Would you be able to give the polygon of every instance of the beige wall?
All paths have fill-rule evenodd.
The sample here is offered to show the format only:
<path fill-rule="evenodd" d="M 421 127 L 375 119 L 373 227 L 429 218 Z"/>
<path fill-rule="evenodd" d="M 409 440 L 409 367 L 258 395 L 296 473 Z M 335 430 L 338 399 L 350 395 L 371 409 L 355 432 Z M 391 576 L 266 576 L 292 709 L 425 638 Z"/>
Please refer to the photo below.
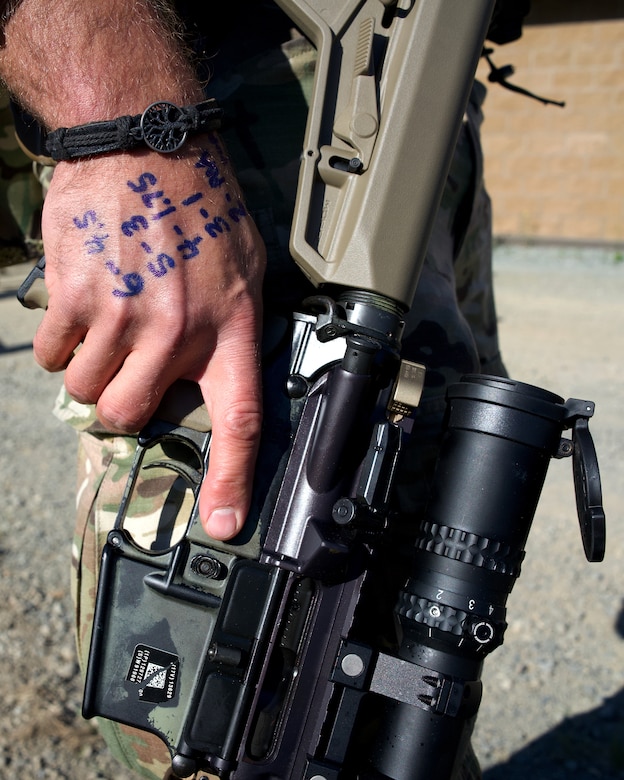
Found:
<path fill-rule="evenodd" d="M 510 81 L 547 97 L 565 101 L 565 108 L 546 106 L 492 84 L 488 86 L 483 133 L 486 184 L 493 200 L 495 235 L 502 236 L 624 243 L 624 21 L 618 19 L 527 25 L 520 40 L 494 50 L 493 60 L 497 66 L 513 64 L 517 71 Z M 483 60 L 477 74 L 483 80 L 487 79 L 489 67 Z"/>

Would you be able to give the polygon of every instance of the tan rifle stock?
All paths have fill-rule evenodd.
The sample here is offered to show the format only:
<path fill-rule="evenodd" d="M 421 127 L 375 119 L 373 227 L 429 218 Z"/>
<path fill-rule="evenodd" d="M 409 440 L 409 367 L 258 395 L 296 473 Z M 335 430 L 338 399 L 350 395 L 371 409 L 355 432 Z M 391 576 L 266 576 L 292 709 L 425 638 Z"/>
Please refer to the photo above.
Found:
<path fill-rule="evenodd" d="M 330 283 L 379 293 L 410 307 L 436 213 L 494 3 L 490 0 L 341 0 L 275 0 L 317 47 L 318 60 L 303 152 L 290 249 L 297 263 L 315 284 Z"/>

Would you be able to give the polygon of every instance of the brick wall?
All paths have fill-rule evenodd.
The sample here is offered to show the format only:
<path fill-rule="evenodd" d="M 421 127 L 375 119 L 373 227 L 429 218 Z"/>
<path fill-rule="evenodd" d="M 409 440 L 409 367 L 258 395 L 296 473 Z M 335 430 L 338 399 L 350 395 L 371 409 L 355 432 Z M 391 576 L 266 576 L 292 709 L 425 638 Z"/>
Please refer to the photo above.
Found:
<path fill-rule="evenodd" d="M 517 72 L 509 80 L 541 95 L 566 102 L 565 108 L 546 106 L 492 84 L 488 86 L 483 133 L 486 184 L 493 200 L 495 235 L 501 237 L 578 240 L 592 242 L 624 243 L 624 14 L 619 1 L 620 17 L 557 21 L 526 24 L 521 40 L 495 49 L 493 60 L 497 66 L 513 64 Z M 489 68 L 483 60 L 477 76 L 486 81 Z"/>

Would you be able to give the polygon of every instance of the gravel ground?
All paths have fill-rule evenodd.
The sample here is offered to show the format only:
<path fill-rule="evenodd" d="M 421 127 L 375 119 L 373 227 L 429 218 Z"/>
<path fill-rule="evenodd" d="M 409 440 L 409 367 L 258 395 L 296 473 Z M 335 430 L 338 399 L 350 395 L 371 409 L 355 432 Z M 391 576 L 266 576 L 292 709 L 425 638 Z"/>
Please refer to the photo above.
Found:
<path fill-rule="evenodd" d="M 604 563 L 587 563 L 582 550 L 569 461 L 552 461 L 527 547 L 524 569 L 508 602 L 509 627 L 504 645 L 486 660 L 484 679 L 485 692 L 477 729 L 476 748 L 486 771 L 486 780 L 577 780 L 624 777 L 624 640 L 623 581 L 624 533 L 621 521 L 624 499 L 622 468 L 624 457 L 623 419 L 621 415 L 621 369 L 624 350 L 624 269 L 621 253 L 547 247 L 500 247 L 495 254 L 496 288 L 503 352 L 510 375 L 564 396 L 596 401 L 596 413 L 590 424 L 600 463 L 607 528 L 607 552 Z"/>
<path fill-rule="evenodd" d="M 560 395 L 595 400 L 597 409 L 591 427 L 600 459 L 608 527 L 607 557 L 601 565 L 585 562 L 578 527 L 569 461 L 553 461 L 527 548 L 526 564 L 508 603 L 509 627 L 504 645 L 487 659 L 484 677 L 485 692 L 474 742 L 488 780 L 575 780 L 624 778 L 624 694 L 623 527 L 619 521 L 624 501 L 624 481 L 621 477 L 624 421 L 620 415 L 620 374 L 624 344 L 624 264 L 617 253 L 608 251 L 502 246 L 496 251 L 495 268 L 503 350 L 508 368 L 514 378 L 544 387 Z M 124 780 L 129 775 L 111 759 L 91 723 L 80 719 L 81 686 L 74 655 L 68 573 L 73 509 L 75 435 L 49 414 L 61 379 L 41 372 L 31 358 L 31 339 L 40 315 L 20 309 L 13 296 L 25 268 L 6 270 L 0 277 L 0 391 L 3 431 L 0 447 L 0 477 L 4 499 L 0 530 L 0 778 L 10 780 Z"/>
<path fill-rule="evenodd" d="M 97 780 L 122 780 L 124 773 L 108 754 L 92 724 L 80 718 L 81 688 L 74 651 L 72 610 L 69 595 L 69 567 L 74 497 L 75 432 L 57 421 L 50 412 L 62 378 L 47 374 L 37 367 L 32 358 L 31 340 L 41 314 L 24 310 L 15 299 L 16 284 L 25 275 L 23 267 L 4 270 L 0 290 L 0 386 L 2 433 L 0 448 L 0 481 L 4 505 L 0 521 L 0 778 L 8 780 Z"/>

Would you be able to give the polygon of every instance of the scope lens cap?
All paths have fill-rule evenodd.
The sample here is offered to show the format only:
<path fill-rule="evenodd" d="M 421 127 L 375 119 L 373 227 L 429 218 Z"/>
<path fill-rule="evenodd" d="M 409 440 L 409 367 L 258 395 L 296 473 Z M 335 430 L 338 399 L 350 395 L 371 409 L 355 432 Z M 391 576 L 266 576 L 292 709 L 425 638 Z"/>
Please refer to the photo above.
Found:
<path fill-rule="evenodd" d="M 602 503 L 602 491 L 597 457 L 592 437 L 589 430 L 587 419 L 576 419 L 572 432 L 572 439 L 574 443 L 573 462 L 573 472 L 577 510 L 584 549 L 587 560 L 591 562 L 599 562 L 603 560 L 605 552 L 606 534 L 606 526 L 605 515 Z"/>

